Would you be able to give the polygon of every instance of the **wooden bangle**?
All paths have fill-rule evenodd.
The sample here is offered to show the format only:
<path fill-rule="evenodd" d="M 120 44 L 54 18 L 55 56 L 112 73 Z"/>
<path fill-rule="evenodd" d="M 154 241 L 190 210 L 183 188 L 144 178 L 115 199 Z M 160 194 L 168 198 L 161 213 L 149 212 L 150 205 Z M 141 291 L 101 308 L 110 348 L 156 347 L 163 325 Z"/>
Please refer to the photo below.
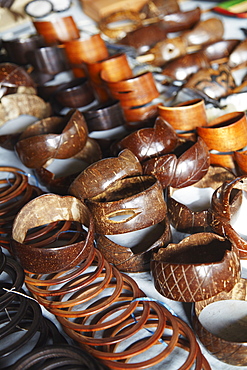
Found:
<path fill-rule="evenodd" d="M 93 246 L 94 234 L 94 227 L 91 216 L 87 208 L 82 202 L 71 196 L 60 196 L 53 194 L 44 194 L 34 199 L 25 205 L 17 215 L 13 224 L 12 234 L 11 251 L 20 262 L 24 269 L 33 272 L 42 273 L 46 273 L 64 270 L 69 267 L 70 268 L 74 266 L 85 258 Z M 24 240 L 28 230 L 32 228 L 47 224 L 58 220 L 79 221 L 88 228 L 88 232 L 85 241 L 78 242 L 70 245 L 54 248 L 36 248 L 31 245 L 25 245 Z"/>
<path fill-rule="evenodd" d="M 83 63 L 94 63 L 104 59 L 108 57 L 109 53 L 106 45 L 100 34 L 92 35 L 71 40 L 64 42 L 64 46 L 67 57 L 72 66 L 75 65 L 80 65 Z"/>
<path fill-rule="evenodd" d="M 160 222 L 166 217 L 166 204 L 164 199 L 163 190 L 160 183 L 152 176 L 134 176 L 136 177 L 127 178 L 120 180 L 119 179 L 115 185 L 109 187 L 103 192 L 97 196 L 91 198 L 86 201 L 89 208 L 92 213 L 94 219 L 96 232 L 105 235 L 120 234 L 145 228 Z"/>
<path fill-rule="evenodd" d="M 126 177 L 132 176 L 136 176 L 142 173 L 142 168 L 136 156 L 129 150 L 125 149 L 119 153 L 118 157 L 111 157 L 102 159 L 94 163 L 89 166 L 83 171 L 77 177 L 72 183 L 69 189 L 69 193 L 74 196 L 82 200 L 94 197 L 107 190 L 108 186 L 113 186 L 117 181 Z"/>
<path fill-rule="evenodd" d="M 196 233 L 187 237 L 177 244 L 170 244 L 165 248 L 160 249 L 153 257 L 151 264 L 151 268 L 154 279 L 155 288 L 163 295 L 168 298 L 178 301 L 189 302 L 194 302 L 209 298 L 216 295 L 222 291 L 230 291 L 240 278 L 240 264 L 237 250 L 235 246 L 226 239 L 214 233 Z"/>
<path fill-rule="evenodd" d="M 192 314 L 192 321 L 193 327 L 200 341 L 205 347 L 212 355 L 225 363 L 236 366 L 246 366 L 247 363 L 246 358 L 246 341 L 237 341 L 225 340 L 220 334 L 216 335 L 212 333 L 203 326 L 200 321 L 199 316 L 202 311 L 209 305 L 216 302 L 223 301 L 228 302 L 232 300 L 246 301 L 246 279 L 241 279 L 233 288 L 232 290 L 228 292 L 224 291 L 208 300 L 204 300 L 200 302 L 196 302 Z M 231 313 L 234 315 L 234 312 Z"/>
<path fill-rule="evenodd" d="M 173 126 L 175 130 L 186 131 L 194 130 L 197 126 L 203 126 L 207 125 L 207 118 L 206 113 L 205 104 L 203 99 L 194 99 L 178 104 L 174 106 L 168 107 L 161 105 L 158 106 L 158 114 L 162 117 Z"/>
<path fill-rule="evenodd" d="M 38 34 L 42 35 L 47 45 L 54 45 L 65 42 L 71 40 L 80 38 L 80 33 L 72 16 L 68 16 L 66 17 L 58 17 L 52 21 L 33 21 L 33 24 Z"/>
<path fill-rule="evenodd" d="M 101 71 L 100 75 L 103 80 L 107 82 L 117 82 L 129 79 L 133 77 L 133 72 L 130 66 L 127 56 L 123 53 L 119 53 L 109 57 L 104 60 L 102 60 L 101 65 Z"/>
<path fill-rule="evenodd" d="M 59 159 L 63 159 L 72 157 L 79 153 L 85 145 L 87 140 L 87 135 L 88 133 L 86 123 L 81 112 L 77 110 L 71 110 L 64 118 L 58 117 L 49 117 L 43 120 L 38 121 L 23 131 L 16 145 L 16 150 L 23 164 L 30 168 L 36 168 L 44 166 L 48 160 L 55 158 Z M 39 156 L 36 155 L 37 151 L 39 152 Z"/>
<path fill-rule="evenodd" d="M 32 65 L 36 72 L 42 73 L 54 76 L 57 74 L 70 69 L 69 64 L 67 60 L 64 48 L 56 46 L 45 46 L 43 47 L 37 48 L 30 50 L 27 54 L 28 63 Z"/>
<path fill-rule="evenodd" d="M 152 102 L 150 103 L 140 107 L 123 107 L 124 114 L 126 121 L 125 127 L 131 131 L 142 128 L 146 125 L 144 124 L 147 123 L 147 126 L 153 126 L 158 115 L 158 103 Z"/>
<path fill-rule="evenodd" d="M 232 217 L 238 210 L 242 200 L 242 194 L 241 190 L 244 191 L 246 187 L 246 176 L 241 176 L 237 177 L 231 181 L 225 182 L 217 189 L 215 191 L 212 197 L 211 212 L 212 210 L 212 219 L 211 226 L 214 231 L 221 235 L 223 235 L 228 238 L 231 242 L 235 244 L 238 250 L 241 259 L 247 259 L 247 241 L 243 238 L 235 231 L 230 222 Z"/>
<path fill-rule="evenodd" d="M 122 108 L 119 101 L 115 100 L 111 100 L 104 103 L 97 105 L 91 109 L 85 111 L 83 114 L 87 124 L 89 132 L 98 131 L 108 130 L 125 124 L 125 120 Z"/>
<path fill-rule="evenodd" d="M 247 144 L 247 122 L 246 117 L 244 112 L 232 112 L 219 117 L 210 122 L 210 126 L 206 127 L 198 127 L 197 130 L 199 136 L 203 138 L 209 149 L 213 149 L 220 152 L 224 152 L 235 151 L 244 148 Z"/>
<path fill-rule="evenodd" d="M 107 86 L 113 98 L 119 100 L 123 107 L 136 107 L 144 105 L 150 102 L 159 96 L 159 93 L 156 86 L 153 76 L 151 72 L 145 72 L 141 74 L 125 80 L 114 82 L 106 80 Z M 102 77 L 104 81 L 104 75 L 102 72 Z"/>
<path fill-rule="evenodd" d="M 144 233 L 146 238 L 149 235 L 155 234 L 155 241 L 150 240 L 148 244 L 143 240 L 142 240 L 137 244 L 130 248 L 116 243 L 110 239 L 106 236 L 101 234 L 96 236 L 96 243 L 97 247 L 108 261 L 115 266 L 121 271 L 126 272 L 135 272 L 150 271 L 150 263 L 151 257 L 154 251 L 156 251 L 159 247 L 167 245 L 171 240 L 171 232 L 169 223 L 167 217 L 161 222 L 155 226 L 155 229 L 150 230 L 149 234 Z"/>

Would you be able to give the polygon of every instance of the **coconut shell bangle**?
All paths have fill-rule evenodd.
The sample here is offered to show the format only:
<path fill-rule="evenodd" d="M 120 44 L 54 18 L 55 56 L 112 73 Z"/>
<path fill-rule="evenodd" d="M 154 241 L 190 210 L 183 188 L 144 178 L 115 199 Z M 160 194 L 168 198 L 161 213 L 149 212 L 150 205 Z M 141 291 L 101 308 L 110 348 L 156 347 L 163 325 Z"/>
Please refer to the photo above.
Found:
<path fill-rule="evenodd" d="M 224 115 L 215 119 L 210 122 L 210 126 L 206 127 L 198 127 L 197 130 L 199 136 L 203 138 L 209 149 L 213 149 L 220 152 L 224 152 L 235 151 L 244 148 L 247 144 L 247 122 L 246 117 L 244 112 L 233 112 Z"/>
<path fill-rule="evenodd" d="M 141 162 L 153 157 L 163 154 L 171 152 L 176 147 L 178 140 L 176 133 L 172 126 L 168 123 L 162 118 L 158 117 L 155 121 L 154 127 L 150 128 L 142 128 L 136 131 L 131 133 L 125 137 L 116 144 L 114 148 L 115 151 L 123 150 L 124 148 L 132 151 Z"/>
<path fill-rule="evenodd" d="M 113 186 L 109 186 L 106 190 L 97 196 L 91 198 L 86 201 L 89 208 L 93 216 L 95 224 L 95 229 L 97 233 L 106 235 L 119 234 L 141 229 L 156 224 L 165 218 L 167 209 L 161 185 L 153 176 L 134 176 L 136 177 L 127 178 L 117 181 Z"/>
<path fill-rule="evenodd" d="M 211 214 L 209 206 L 204 207 L 199 210 L 192 210 L 190 206 L 186 206 L 184 203 L 180 202 L 173 197 L 174 192 L 179 189 L 168 187 L 167 190 L 167 197 L 168 217 L 171 224 L 178 231 L 192 234 L 196 232 L 211 231 Z M 224 168 L 218 167 L 210 166 L 205 176 L 200 180 L 191 186 L 202 189 L 207 188 L 217 189 L 225 181 L 229 181 L 234 179 L 235 177 L 231 172 Z"/>
<path fill-rule="evenodd" d="M 209 298 L 218 294 L 222 291 L 230 291 L 240 279 L 240 265 L 237 248 L 226 239 L 214 233 L 197 233 L 187 237 L 177 244 L 170 244 L 165 248 L 160 249 L 153 257 L 151 264 L 151 268 L 154 280 L 155 287 L 161 294 L 170 299 L 186 302 L 194 302 Z"/>
<path fill-rule="evenodd" d="M 235 285 L 231 291 L 227 292 L 225 291 L 215 296 L 210 299 L 195 303 L 194 308 L 192 312 L 192 320 L 193 328 L 197 335 L 200 341 L 205 347 L 213 356 L 226 363 L 236 366 L 247 366 L 247 355 L 246 357 L 247 349 L 247 341 L 233 341 L 224 339 L 224 337 L 220 335 L 216 335 L 212 333 L 204 327 L 200 321 L 199 315 L 206 307 L 213 303 L 221 301 L 246 301 L 246 279 L 240 279 L 240 281 Z"/>
<path fill-rule="evenodd" d="M 239 235 L 231 225 L 230 221 L 232 217 L 236 213 L 240 206 L 242 199 L 242 193 L 246 188 L 246 176 L 240 176 L 242 177 L 237 177 L 231 181 L 223 183 L 214 193 L 212 197 L 211 212 L 212 210 L 212 219 L 211 226 L 213 230 L 219 234 L 224 236 L 228 238 L 237 248 L 241 259 L 247 259 L 247 241 Z"/>
<path fill-rule="evenodd" d="M 85 146 L 87 139 L 87 125 L 81 112 L 77 110 L 71 110 L 64 118 L 58 117 L 48 117 L 48 118 L 37 122 L 30 126 L 25 130 L 23 132 L 16 145 L 16 150 L 23 164 L 30 168 L 36 168 L 41 167 L 47 163 L 47 161 L 53 158 L 63 159 L 72 157 L 77 154 Z M 39 156 L 35 155 L 38 151 Z"/>
<path fill-rule="evenodd" d="M 80 37 L 80 33 L 72 16 L 68 16 L 66 17 L 58 17 L 51 22 L 49 21 L 33 21 L 33 24 L 38 34 L 42 35 L 47 45 L 54 45 L 75 39 L 77 39 Z"/>
<path fill-rule="evenodd" d="M 169 223 L 166 217 L 162 222 L 158 224 L 154 230 L 152 228 L 151 233 L 154 232 L 158 236 L 154 241 L 147 245 L 143 239 L 139 244 L 138 244 L 131 248 L 120 245 L 114 242 L 106 236 L 101 234 L 96 236 L 96 243 L 97 247 L 102 253 L 107 260 L 115 266 L 121 271 L 126 272 L 135 272 L 150 271 L 150 263 L 151 257 L 153 252 L 157 250 L 159 247 L 167 245 L 171 240 L 171 232 Z M 143 249 L 143 243 L 147 247 Z M 163 231 L 160 235 L 160 228 Z"/>
<path fill-rule="evenodd" d="M 60 196 L 52 194 L 45 194 L 36 198 L 25 205 L 17 215 L 13 224 L 12 233 L 11 250 L 14 255 L 20 262 L 24 269 L 31 272 L 43 273 L 47 273 L 64 270 L 72 267 L 79 263 L 86 257 L 93 246 L 94 236 L 94 227 L 91 216 L 86 206 L 76 198 L 69 196 Z M 24 244 L 25 237 L 29 229 L 50 223 L 58 220 L 77 221 L 89 228 L 87 234 L 85 241 L 78 242 L 70 245 L 54 248 L 37 248 Z"/>
<path fill-rule="evenodd" d="M 148 160 L 143 163 L 143 172 L 154 176 L 159 180 L 164 190 L 167 186 L 171 186 L 175 188 L 181 188 L 192 185 L 202 179 L 205 175 L 210 165 L 210 158 L 208 148 L 202 139 L 198 137 L 197 141 L 193 142 L 182 139 L 179 141 L 177 147 L 169 154 L 158 156 Z"/>
<path fill-rule="evenodd" d="M 104 158 L 94 163 L 89 166 L 83 171 L 77 177 L 70 186 L 69 191 L 70 194 L 82 200 L 94 197 L 105 191 L 109 186 L 113 186 L 117 181 L 126 177 L 134 176 L 138 175 L 142 173 L 142 168 L 137 158 L 131 151 L 126 149 L 126 150 L 121 151 L 117 157 Z"/>

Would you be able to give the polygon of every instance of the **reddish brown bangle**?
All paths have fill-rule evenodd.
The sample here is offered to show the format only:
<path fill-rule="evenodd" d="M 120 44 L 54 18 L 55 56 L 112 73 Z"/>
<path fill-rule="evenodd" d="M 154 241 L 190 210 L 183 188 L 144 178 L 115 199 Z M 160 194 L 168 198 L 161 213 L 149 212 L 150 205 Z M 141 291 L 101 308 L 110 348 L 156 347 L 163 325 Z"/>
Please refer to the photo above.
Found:
<path fill-rule="evenodd" d="M 180 188 L 192 185 L 204 177 L 210 165 L 210 160 L 208 148 L 202 139 L 199 136 L 196 143 L 184 140 L 180 140 L 179 144 L 171 154 L 159 156 L 150 159 L 143 163 L 143 172 L 146 174 L 151 174 L 159 180 L 163 188 L 165 188 L 170 185 L 175 188 Z"/>
<path fill-rule="evenodd" d="M 197 335 L 200 341 L 205 347 L 212 355 L 225 363 L 236 366 L 247 366 L 247 341 L 235 341 L 227 340 L 223 339 L 220 335 L 214 335 L 202 325 L 199 319 L 199 314 L 203 311 L 205 307 L 215 302 L 224 301 L 235 300 L 242 301 L 246 301 L 246 279 L 241 279 L 233 288 L 230 292 L 223 292 L 215 296 L 210 299 L 199 302 L 196 302 L 192 313 L 192 320 L 193 328 Z"/>
<path fill-rule="evenodd" d="M 172 226 L 178 231 L 192 234 L 196 232 L 211 231 L 211 214 L 209 205 L 207 207 L 197 211 L 192 210 L 190 207 L 174 199 L 173 194 L 176 189 L 168 186 L 167 193 L 167 200 L 168 214 L 169 220 Z M 229 181 L 234 179 L 235 177 L 231 172 L 224 168 L 220 167 L 216 167 L 210 166 L 205 176 L 200 180 L 191 186 L 198 188 L 208 188 L 216 189 L 221 186 L 224 181 Z"/>
<path fill-rule="evenodd" d="M 118 157 L 112 157 L 103 159 L 94 163 L 89 166 L 83 171 L 77 177 L 72 183 L 69 189 L 69 193 L 75 196 L 80 199 L 86 199 L 94 197 L 107 190 L 108 186 L 113 186 L 115 182 L 126 177 L 138 175 L 142 173 L 142 168 L 136 156 L 130 151 L 130 150 L 126 149 L 119 153 Z"/>
<path fill-rule="evenodd" d="M 150 263 L 151 257 L 154 251 L 157 251 L 158 248 L 167 245 L 171 240 L 171 232 L 169 223 L 166 217 L 162 222 L 157 225 L 155 225 L 155 229 L 150 230 L 150 234 L 153 233 L 155 234 L 155 241 L 151 240 L 148 244 L 143 240 L 134 246 L 130 248 L 116 243 L 110 239 L 106 236 L 101 234 L 96 236 L 96 243 L 97 247 L 108 261 L 109 262 L 117 267 L 120 271 L 127 272 L 135 272 L 150 271 Z M 145 236 L 149 234 L 145 234 Z M 133 234 L 133 238 L 135 237 Z"/>
<path fill-rule="evenodd" d="M 230 224 L 231 219 L 238 209 L 241 203 L 241 196 L 242 198 L 241 190 L 245 192 L 246 186 L 246 176 L 240 176 L 242 177 L 237 177 L 231 181 L 225 182 L 215 191 L 212 197 L 211 209 L 212 213 L 212 219 L 211 226 L 213 230 L 219 234 L 224 236 L 228 238 L 237 247 L 241 259 L 247 259 L 247 241 L 238 234 Z"/>
<path fill-rule="evenodd" d="M 16 217 L 14 222 L 12 231 L 11 250 L 14 256 L 18 259 L 25 270 L 40 273 L 47 273 L 64 270 L 75 266 L 86 257 L 93 246 L 94 236 L 94 227 L 91 216 L 86 206 L 76 198 L 69 196 L 62 197 L 54 194 L 44 194 L 27 203 L 21 210 Z M 55 248 L 36 248 L 31 245 L 24 244 L 25 237 L 29 229 L 50 223 L 59 220 L 78 221 L 83 225 L 88 227 L 87 235 L 85 240 L 74 244 Z"/>
<path fill-rule="evenodd" d="M 244 112 L 231 112 L 233 113 L 228 113 L 215 119 L 210 122 L 210 126 L 206 127 L 198 127 L 197 130 L 199 136 L 204 140 L 207 145 L 209 149 L 213 149 L 220 152 L 224 152 L 235 151 L 244 148 L 247 144 L 247 121 L 246 116 Z"/>
<path fill-rule="evenodd" d="M 203 126 L 207 125 L 207 118 L 206 113 L 205 104 L 203 99 L 194 99 L 169 107 L 161 105 L 158 106 L 158 114 L 162 117 L 173 126 L 175 130 L 186 131 L 194 130 L 197 126 Z"/>
<path fill-rule="evenodd" d="M 131 78 L 116 82 L 112 82 L 104 79 L 104 75 L 102 72 L 102 78 L 106 83 L 112 97 L 120 101 L 123 107 L 136 107 L 144 105 L 150 102 L 159 96 L 159 93 L 156 86 L 153 76 L 151 72 L 145 72 L 141 74 Z"/>
<path fill-rule="evenodd" d="M 49 117 L 46 119 L 38 121 L 24 130 L 16 145 L 16 151 L 24 165 L 30 168 L 36 168 L 41 167 L 47 163 L 47 161 L 54 158 L 61 159 L 69 158 L 75 156 L 85 146 L 87 139 L 87 132 L 88 134 L 86 123 L 81 112 L 77 110 L 71 110 L 64 118 L 58 117 Z"/>
<path fill-rule="evenodd" d="M 142 128 L 136 131 L 131 133 L 125 137 L 115 145 L 115 152 L 126 148 L 132 151 L 141 162 L 157 156 L 163 154 L 168 153 L 175 149 L 177 144 L 178 138 L 175 131 L 172 126 L 168 123 L 162 118 L 158 117 L 155 121 L 154 127 L 150 128 Z"/>
<path fill-rule="evenodd" d="M 58 17 L 52 21 L 33 21 L 33 24 L 38 34 L 42 35 L 47 45 L 52 45 L 61 43 L 75 39 L 78 39 L 80 36 L 80 34 L 76 24 L 72 16 L 65 17 Z"/>
<path fill-rule="evenodd" d="M 120 234 L 145 228 L 160 222 L 165 218 L 167 209 L 163 193 L 162 187 L 158 180 L 151 176 L 135 176 L 119 180 L 113 186 L 109 186 L 106 190 L 98 195 L 91 198 L 86 201 L 89 208 L 92 213 L 94 219 L 96 232 L 105 235 Z M 114 221 L 114 217 L 120 218 Z"/>
<path fill-rule="evenodd" d="M 218 294 L 223 291 L 230 291 L 240 279 L 240 264 L 237 248 L 226 239 L 214 233 L 196 233 L 187 237 L 177 244 L 170 244 L 165 248 L 160 249 L 153 257 L 151 264 L 151 268 L 154 279 L 155 288 L 163 295 L 168 298 L 178 301 L 189 302 L 194 302 L 209 298 Z"/>

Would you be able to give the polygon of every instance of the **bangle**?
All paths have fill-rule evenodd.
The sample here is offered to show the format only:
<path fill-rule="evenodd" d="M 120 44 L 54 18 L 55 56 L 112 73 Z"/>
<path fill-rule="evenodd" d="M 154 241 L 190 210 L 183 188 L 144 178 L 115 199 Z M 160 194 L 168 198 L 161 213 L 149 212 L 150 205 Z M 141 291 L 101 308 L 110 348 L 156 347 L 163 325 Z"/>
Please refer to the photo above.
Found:
<path fill-rule="evenodd" d="M 192 185 L 204 177 L 210 165 L 210 160 L 208 148 L 202 139 L 199 136 L 196 143 L 184 140 L 181 139 L 179 143 L 172 153 L 155 157 L 148 160 L 143 163 L 143 172 L 154 176 L 159 180 L 164 190 L 167 186 L 171 186 L 175 188 L 181 188 Z"/>
<path fill-rule="evenodd" d="M 200 232 L 211 231 L 211 214 L 210 210 L 211 196 L 207 204 L 206 201 L 202 208 L 194 211 L 190 206 L 187 206 L 173 197 L 174 192 L 179 189 L 168 187 L 167 190 L 167 197 L 168 217 L 171 224 L 175 229 L 181 232 L 192 234 L 196 232 Z M 207 188 L 216 189 L 221 186 L 224 181 L 229 181 L 234 179 L 235 177 L 231 172 L 226 169 L 221 167 L 210 166 L 205 176 L 199 181 L 192 185 L 193 188 L 199 188 L 203 189 Z"/>
<path fill-rule="evenodd" d="M 94 163 L 89 166 L 83 171 L 77 177 L 72 183 L 69 189 L 69 193 L 74 196 L 82 200 L 94 197 L 107 190 L 108 186 L 113 186 L 118 180 L 132 176 L 136 176 L 142 173 L 142 168 L 136 156 L 129 150 L 125 149 L 119 153 L 118 157 L 113 157 L 101 159 L 100 161 Z"/>
<path fill-rule="evenodd" d="M 247 244 L 246 240 L 239 235 L 232 226 L 230 222 L 232 218 L 237 212 L 241 203 L 242 199 L 242 194 L 241 190 L 244 191 L 246 182 L 246 176 L 240 176 L 242 177 L 237 177 L 231 181 L 227 181 L 222 184 L 218 189 L 216 189 L 212 197 L 211 207 L 212 217 L 211 226 L 213 230 L 217 233 L 226 237 L 235 245 L 239 252 L 240 259 L 247 259 Z"/>
<path fill-rule="evenodd" d="M 121 271 L 126 272 L 141 272 L 150 270 L 150 263 L 151 257 L 154 251 L 156 251 L 159 247 L 167 245 L 171 240 L 171 232 L 169 223 L 167 217 L 165 219 L 154 227 L 150 232 L 155 234 L 155 241 L 153 237 L 152 240 L 147 243 L 142 239 L 139 243 L 130 248 L 116 243 L 110 239 L 106 236 L 101 234 L 96 236 L 96 243 L 97 247 L 102 253 L 107 260 Z M 145 236 L 150 234 L 145 234 Z M 135 237 L 133 234 L 133 238 Z"/>
<path fill-rule="evenodd" d="M 54 45 L 65 42 L 71 40 L 80 38 L 80 33 L 72 16 L 68 16 L 66 17 L 58 17 L 52 21 L 33 21 L 33 25 L 35 28 L 38 34 L 42 35 L 47 45 Z"/>
<path fill-rule="evenodd" d="M 160 222 L 166 217 L 166 204 L 164 198 L 162 186 L 155 177 L 147 175 L 142 176 L 135 176 L 118 180 L 113 186 L 109 186 L 106 190 L 98 195 L 86 200 L 86 202 L 93 216 L 95 225 L 95 229 L 97 233 L 106 235 L 119 234 L 137 230 L 145 228 Z"/>
<path fill-rule="evenodd" d="M 168 107 L 161 105 L 158 106 L 158 113 L 161 117 L 172 125 L 175 130 L 184 131 L 189 131 L 193 130 L 197 127 L 206 125 L 207 123 L 205 104 L 203 99 L 193 99 L 195 100 L 190 100 L 176 105 L 171 107 Z"/>
<path fill-rule="evenodd" d="M 107 16 L 101 19 L 98 25 L 101 32 L 111 38 L 120 38 L 127 33 L 136 29 L 140 27 L 142 23 L 141 15 L 137 12 L 129 10 L 121 10 Z M 130 19 L 131 23 L 124 24 L 114 28 L 108 27 L 109 23 L 114 23 L 120 21 L 125 21 Z"/>
<path fill-rule="evenodd" d="M 204 140 L 209 149 L 213 149 L 220 152 L 224 152 L 235 151 L 244 148 L 247 144 L 247 120 L 244 112 L 232 112 L 219 117 L 210 122 L 210 126 L 197 128 L 198 135 Z"/>
<path fill-rule="evenodd" d="M 240 278 L 240 264 L 237 248 L 226 239 L 214 233 L 196 233 L 187 237 L 177 244 L 170 243 L 166 248 L 161 248 L 158 253 L 154 254 L 151 263 L 151 268 L 154 279 L 154 284 L 157 291 L 167 298 L 184 302 L 194 302 L 209 298 L 216 295 L 222 291 L 230 291 Z"/>
<path fill-rule="evenodd" d="M 36 168 L 41 167 L 47 163 L 47 161 L 54 158 L 61 159 L 69 158 L 75 156 L 85 146 L 87 139 L 87 129 L 85 120 L 81 112 L 77 110 L 71 110 L 64 118 L 58 117 L 49 117 L 43 120 L 38 121 L 24 130 L 16 144 L 16 151 L 24 165 L 30 168 Z M 36 155 L 37 151 L 41 154 L 38 156 Z M 59 132 L 56 134 L 52 132 Z"/>
<path fill-rule="evenodd" d="M 225 363 L 232 365 L 239 366 L 246 366 L 247 363 L 246 358 L 246 340 L 235 340 L 224 339 L 223 333 L 215 335 L 204 327 L 200 321 L 199 316 L 206 307 L 214 303 L 222 301 L 222 304 L 224 301 L 224 307 L 227 307 L 227 303 L 232 300 L 235 301 L 246 301 L 246 279 L 240 279 L 240 281 L 234 286 L 232 290 L 228 292 L 224 291 L 210 299 L 195 303 L 192 313 L 192 320 L 193 328 L 197 335 L 200 341 L 203 345 L 212 355 Z M 230 316 L 234 316 L 234 311 L 233 309 Z M 220 309 L 217 309 L 217 312 L 220 316 Z M 233 333 L 233 325 L 230 332 Z"/>
<path fill-rule="evenodd" d="M 168 123 L 162 118 L 158 117 L 155 121 L 154 127 L 150 128 L 142 128 L 136 131 L 131 133 L 118 142 L 115 146 L 115 151 L 126 149 L 131 150 L 141 162 L 143 162 L 153 157 L 167 153 L 171 152 L 175 148 L 177 144 L 178 139 L 175 131 L 172 126 Z"/>
<path fill-rule="evenodd" d="M 24 269 L 31 272 L 43 273 L 47 273 L 65 270 L 67 268 L 71 268 L 84 259 L 88 254 L 93 245 L 94 235 L 94 230 L 92 218 L 86 206 L 76 198 L 69 196 L 61 196 L 53 194 L 44 194 L 34 199 L 25 205 L 17 215 L 13 224 L 12 233 L 11 250 L 14 255 L 20 262 Z M 48 224 L 55 221 L 66 221 L 70 221 L 79 222 L 88 228 L 87 236 L 84 240 L 68 245 L 55 248 L 51 246 L 46 248 L 42 247 L 36 248 L 33 246 L 25 243 L 25 237 L 29 229 Z"/>

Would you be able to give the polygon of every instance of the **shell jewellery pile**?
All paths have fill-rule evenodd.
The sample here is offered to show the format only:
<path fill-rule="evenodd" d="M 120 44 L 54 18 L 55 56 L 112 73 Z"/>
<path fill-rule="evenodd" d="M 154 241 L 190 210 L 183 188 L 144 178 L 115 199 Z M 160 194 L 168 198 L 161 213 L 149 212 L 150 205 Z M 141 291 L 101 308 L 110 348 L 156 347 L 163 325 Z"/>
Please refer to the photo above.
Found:
<path fill-rule="evenodd" d="M 86 360 L 93 368 L 126 369 L 158 368 L 173 363 L 174 369 L 211 369 L 208 352 L 227 366 L 247 366 L 246 339 L 236 341 L 211 333 L 199 320 L 199 314 L 213 303 L 223 301 L 246 301 L 246 283 L 241 274 L 241 266 L 247 258 L 247 244 L 244 233 L 234 228 L 233 222 L 243 208 L 247 185 L 246 149 L 247 143 L 247 123 L 244 109 L 232 109 L 231 101 L 241 100 L 245 94 L 246 40 L 225 40 L 223 23 L 216 17 L 205 19 L 200 7 L 184 12 L 176 1 L 147 1 L 140 11 L 118 11 L 100 19 L 98 25 L 99 32 L 87 37 L 79 29 L 71 16 L 63 17 L 62 13 L 52 22 L 45 18 L 32 18 L 37 34 L 23 39 L 3 40 L 0 69 L 1 91 L 0 116 L 0 149 L 13 154 L 20 166 L 0 164 L 0 244 L 2 248 L 0 256 L 0 317 L 1 323 L 0 336 L 3 346 L 0 355 L 1 368 L 29 369 L 40 361 L 39 350 L 45 353 L 45 365 L 62 362 L 79 369 Z M 175 195 L 184 190 L 195 192 L 209 190 L 209 201 L 198 210 L 186 203 L 187 195 L 180 199 Z M 193 310 L 188 324 L 174 313 L 165 303 L 169 301 L 191 303 Z M 145 294 L 134 277 L 142 273 L 152 278 L 152 288 L 162 299 L 158 300 Z M 55 317 L 61 328 L 61 333 L 41 315 L 40 306 Z M 238 84 L 235 80 L 236 71 L 244 76 Z M 9 338 L 14 332 L 17 340 L 9 346 Z M 25 329 L 23 340 L 19 340 L 20 327 Z M 49 343 L 44 339 L 48 330 L 52 334 Z M 181 240 L 176 242 L 175 233 L 181 234 Z M 59 79 L 65 75 L 70 77 L 65 82 Z M 35 186 L 28 173 L 37 180 Z M 67 355 L 60 359 L 61 350 Z M 110 24 L 120 22 L 114 29 Z"/>

